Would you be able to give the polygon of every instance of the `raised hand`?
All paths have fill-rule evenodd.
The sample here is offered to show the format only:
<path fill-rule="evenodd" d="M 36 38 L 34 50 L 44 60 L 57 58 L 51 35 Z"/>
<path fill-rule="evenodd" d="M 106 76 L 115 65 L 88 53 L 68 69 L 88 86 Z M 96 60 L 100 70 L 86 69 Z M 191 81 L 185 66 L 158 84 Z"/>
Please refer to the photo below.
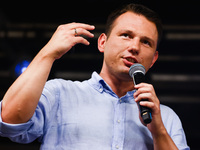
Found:
<path fill-rule="evenodd" d="M 45 53 L 50 57 L 55 58 L 53 59 L 58 59 L 61 57 L 67 52 L 75 45 L 79 43 L 86 44 L 84 45 L 88 45 L 90 44 L 86 38 L 83 37 L 87 37 L 91 38 L 95 36 L 90 32 L 87 30 L 94 30 L 95 27 L 91 25 L 80 23 L 72 23 L 68 24 L 60 25 L 55 32 L 50 40 L 44 48 L 49 50 Z"/>

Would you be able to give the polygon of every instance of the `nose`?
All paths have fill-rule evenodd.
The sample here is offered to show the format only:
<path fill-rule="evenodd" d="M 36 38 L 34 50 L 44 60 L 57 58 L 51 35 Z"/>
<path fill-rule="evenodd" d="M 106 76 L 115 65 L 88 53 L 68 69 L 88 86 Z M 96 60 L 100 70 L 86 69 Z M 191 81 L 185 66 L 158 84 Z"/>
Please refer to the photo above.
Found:
<path fill-rule="evenodd" d="M 135 37 L 135 38 L 130 41 L 130 43 L 129 52 L 130 52 L 134 55 L 138 55 L 138 54 L 140 50 L 140 39 Z"/>

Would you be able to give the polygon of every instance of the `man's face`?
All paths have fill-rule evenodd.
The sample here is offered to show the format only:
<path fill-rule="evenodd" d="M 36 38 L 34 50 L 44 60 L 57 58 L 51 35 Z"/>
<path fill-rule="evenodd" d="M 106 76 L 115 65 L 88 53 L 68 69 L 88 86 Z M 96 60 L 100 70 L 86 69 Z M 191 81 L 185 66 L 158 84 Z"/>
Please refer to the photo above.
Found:
<path fill-rule="evenodd" d="M 157 30 L 155 24 L 147 20 L 144 16 L 140 15 L 130 12 L 126 12 L 117 18 L 114 23 L 113 28 L 111 32 L 109 38 L 104 34 L 100 36 L 99 41 L 99 50 L 104 53 L 104 60 L 103 69 L 109 73 L 117 75 L 127 75 L 129 71 L 130 66 L 135 63 L 139 63 L 143 65 L 147 70 L 154 64 L 158 56 L 158 52 L 156 51 L 158 35 Z"/>

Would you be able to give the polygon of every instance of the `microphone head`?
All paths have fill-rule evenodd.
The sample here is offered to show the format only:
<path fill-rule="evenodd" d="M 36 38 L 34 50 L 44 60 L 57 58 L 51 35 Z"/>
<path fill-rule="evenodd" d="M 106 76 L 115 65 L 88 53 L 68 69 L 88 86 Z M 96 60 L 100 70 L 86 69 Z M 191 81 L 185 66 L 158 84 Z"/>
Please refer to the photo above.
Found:
<path fill-rule="evenodd" d="M 146 71 L 144 66 L 138 63 L 133 64 L 130 68 L 129 73 L 129 74 L 132 78 L 134 74 L 138 72 L 143 73 L 145 76 Z"/>

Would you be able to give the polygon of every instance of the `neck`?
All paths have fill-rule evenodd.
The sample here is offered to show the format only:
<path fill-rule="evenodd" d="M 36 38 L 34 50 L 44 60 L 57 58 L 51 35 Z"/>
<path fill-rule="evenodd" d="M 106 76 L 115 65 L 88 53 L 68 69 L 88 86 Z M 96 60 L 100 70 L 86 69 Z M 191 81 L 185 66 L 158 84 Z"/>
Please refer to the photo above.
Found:
<path fill-rule="evenodd" d="M 123 97 L 121 96 L 127 95 L 125 94 L 129 91 L 132 91 L 134 89 L 134 85 L 132 80 L 131 79 L 127 80 L 127 78 L 123 79 L 124 78 L 119 78 L 114 75 L 105 73 L 101 71 L 100 75 L 104 80 L 111 88 L 115 94 L 119 97 Z"/>

